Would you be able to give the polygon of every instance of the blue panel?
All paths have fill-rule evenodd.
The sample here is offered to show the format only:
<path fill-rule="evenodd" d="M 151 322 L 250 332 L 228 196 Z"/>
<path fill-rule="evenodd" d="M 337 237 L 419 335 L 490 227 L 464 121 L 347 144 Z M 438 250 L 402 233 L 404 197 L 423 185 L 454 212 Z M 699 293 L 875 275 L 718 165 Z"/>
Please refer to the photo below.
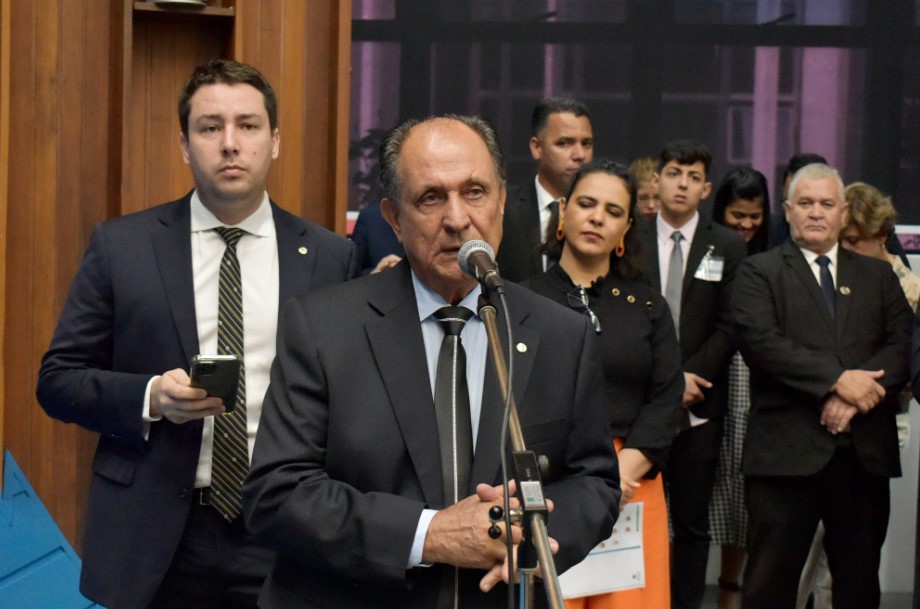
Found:
<path fill-rule="evenodd" d="M 4 481 L 3 494 L 0 498 L 0 609 L 12 608 L 21 609 L 84 609 L 100 607 L 79 594 L 80 559 L 62 534 L 11 455 L 7 450 L 4 461 Z"/>

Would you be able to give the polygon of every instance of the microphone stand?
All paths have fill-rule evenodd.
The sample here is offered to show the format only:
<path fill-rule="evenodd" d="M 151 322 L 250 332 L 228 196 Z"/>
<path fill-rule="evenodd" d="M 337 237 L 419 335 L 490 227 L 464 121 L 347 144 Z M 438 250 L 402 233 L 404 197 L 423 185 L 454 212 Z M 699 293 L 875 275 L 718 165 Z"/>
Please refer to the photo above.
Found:
<path fill-rule="evenodd" d="M 508 423 L 523 514 L 523 539 L 518 554 L 521 577 L 521 608 L 532 609 L 534 601 L 533 592 L 536 566 L 535 557 L 539 563 L 550 609 L 565 609 L 558 577 L 550 548 L 546 522 L 548 511 L 539 474 L 536 455 L 531 451 L 527 451 L 522 433 L 515 401 L 508 384 L 508 369 L 498 332 L 496 321 L 497 310 L 491 303 L 487 290 L 483 289 L 480 297 L 478 313 L 486 328 L 490 352 L 501 391 L 508 405 Z M 513 573 L 514 561 L 513 554 L 509 556 L 509 573 Z M 503 306 L 507 312 L 507 304 L 504 300 L 504 290 L 498 290 Z M 506 520 L 507 527 L 511 520 Z"/>

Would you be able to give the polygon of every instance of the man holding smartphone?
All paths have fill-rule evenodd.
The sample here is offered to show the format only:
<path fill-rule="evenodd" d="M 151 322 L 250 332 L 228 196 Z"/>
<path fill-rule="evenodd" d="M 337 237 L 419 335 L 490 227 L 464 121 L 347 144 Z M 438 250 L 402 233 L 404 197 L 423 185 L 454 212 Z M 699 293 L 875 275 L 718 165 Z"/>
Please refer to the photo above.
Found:
<path fill-rule="evenodd" d="M 255 599 L 274 557 L 251 541 L 239 516 L 238 487 L 247 470 L 275 348 L 279 305 L 314 288 L 346 280 L 353 273 L 354 257 L 350 242 L 277 207 L 266 194 L 266 177 L 280 145 L 275 92 L 261 73 L 247 65 L 219 59 L 196 69 L 179 96 L 180 150 L 195 179 L 195 189 L 178 200 L 98 225 L 75 279 L 39 375 L 37 397 L 49 415 L 99 433 L 84 539 L 81 593 L 110 609 L 205 607 L 256 607 Z M 223 414 L 229 405 L 190 384 L 189 364 L 197 354 L 234 354 L 242 361 L 235 414 Z"/>

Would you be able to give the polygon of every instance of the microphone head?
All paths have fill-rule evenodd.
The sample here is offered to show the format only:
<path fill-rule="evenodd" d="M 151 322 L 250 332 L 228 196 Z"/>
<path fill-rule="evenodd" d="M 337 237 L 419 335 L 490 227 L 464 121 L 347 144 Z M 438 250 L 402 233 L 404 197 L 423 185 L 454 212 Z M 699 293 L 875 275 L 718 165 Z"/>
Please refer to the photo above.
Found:
<path fill-rule="evenodd" d="M 490 245 L 482 240 L 470 240 L 463 245 L 458 252 L 457 258 L 459 266 L 463 272 L 474 277 L 479 278 L 474 268 L 470 266 L 469 261 L 471 256 L 476 252 L 481 252 L 486 254 L 491 262 L 495 260 L 494 252 Z"/>

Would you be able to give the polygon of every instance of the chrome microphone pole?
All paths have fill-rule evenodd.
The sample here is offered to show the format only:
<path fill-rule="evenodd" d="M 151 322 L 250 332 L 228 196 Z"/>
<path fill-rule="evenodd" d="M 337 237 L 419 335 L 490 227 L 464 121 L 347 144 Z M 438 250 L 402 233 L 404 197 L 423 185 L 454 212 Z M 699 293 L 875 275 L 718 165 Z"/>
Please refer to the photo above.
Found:
<path fill-rule="evenodd" d="M 487 289 L 483 286 L 478 313 L 486 328 L 490 352 L 502 395 L 508 400 L 510 411 L 508 417 L 509 435 L 514 455 L 518 487 L 521 497 L 525 538 L 519 549 L 519 561 L 526 552 L 525 543 L 532 543 L 541 571 L 549 606 L 553 609 L 564 609 L 564 604 L 558 577 L 550 548 L 546 522 L 548 506 L 544 497 L 536 457 L 532 451 L 527 451 L 519 420 L 516 404 L 508 382 L 508 369 L 496 323 L 497 311 L 490 301 Z M 532 609 L 535 571 L 535 566 L 520 568 L 522 605 L 526 609 Z M 503 289 L 497 291 L 507 312 Z M 514 565 L 513 557 L 509 557 L 509 565 Z"/>

